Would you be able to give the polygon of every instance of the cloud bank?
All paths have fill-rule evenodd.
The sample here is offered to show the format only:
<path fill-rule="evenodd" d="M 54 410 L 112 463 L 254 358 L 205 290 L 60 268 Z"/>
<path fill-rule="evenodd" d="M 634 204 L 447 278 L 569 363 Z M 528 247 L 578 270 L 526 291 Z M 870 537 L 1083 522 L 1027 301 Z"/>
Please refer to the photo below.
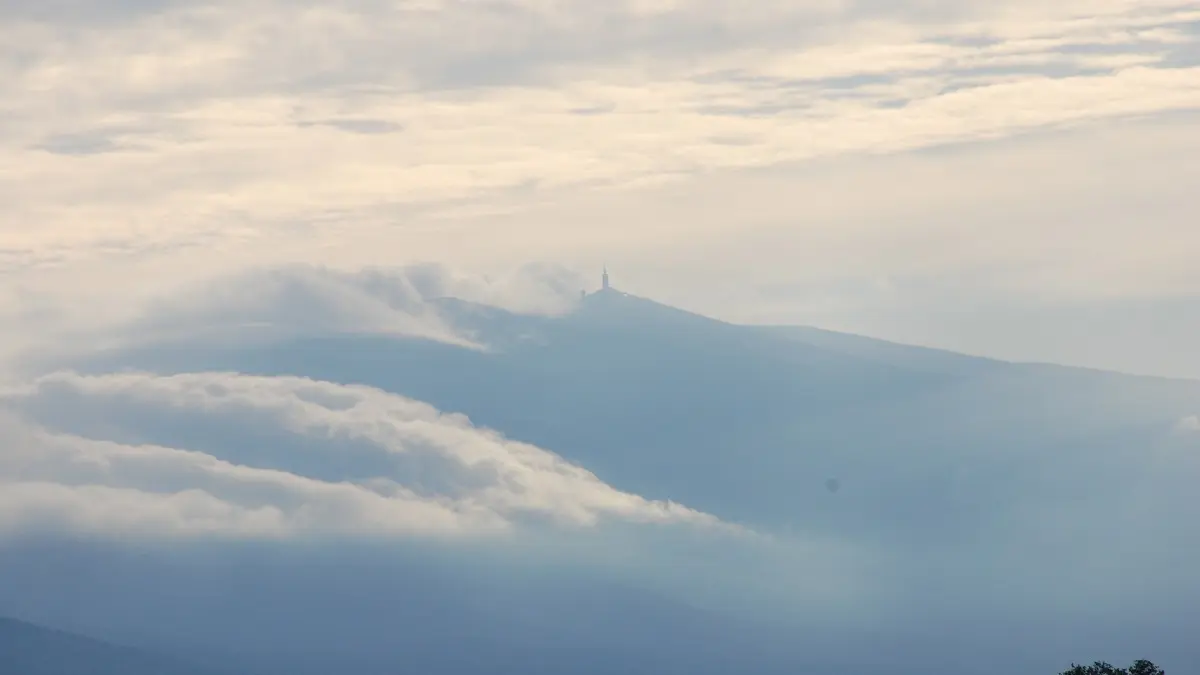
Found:
<path fill-rule="evenodd" d="M 12 419 L 6 421 L 0 521 L 8 532 L 57 530 L 114 535 L 215 535 L 220 537 L 365 536 L 488 534 L 537 523 L 567 528 L 594 527 L 607 521 L 718 526 L 716 519 L 675 504 L 649 501 L 615 489 L 551 453 L 473 426 L 461 415 L 443 414 L 426 405 L 366 387 L 343 386 L 297 378 L 262 378 L 223 373 L 199 373 L 164 378 L 146 374 L 119 374 L 91 377 L 61 372 L 4 395 L 4 405 L 37 425 L 28 427 Z"/>

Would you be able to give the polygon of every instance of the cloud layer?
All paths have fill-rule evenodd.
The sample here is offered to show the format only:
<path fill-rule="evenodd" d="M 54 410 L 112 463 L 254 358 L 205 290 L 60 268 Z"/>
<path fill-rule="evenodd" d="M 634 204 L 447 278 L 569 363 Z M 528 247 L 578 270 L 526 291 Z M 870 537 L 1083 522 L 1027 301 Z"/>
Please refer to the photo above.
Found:
<path fill-rule="evenodd" d="M 0 222 L 0 247 L 8 268 L 54 264 L 84 255 L 234 245 L 268 235 L 321 233 L 323 240 L 407 220 L 423 209 L 451 210 L 467 200 L 484 211 L 499 192 L 536 194 L 567 186 L 631 186 L 678 177 L 848 154 L 889 152 L 996 137 L 1096 120 L 1200 107 L 1195 9 L 1190 2 L 1087 0 L 1045 7 L 1033 2 L 905 4 L 886 9 L 876 3 L 770 2 L 748 12 L 720 2 L 579 2 L 362 2 L 153 2 L 5 12 L 0 54 L 5 110 L 0 196 L 19 196 Z"/>
<path fill-rule="evenodd" d="M 213 535 L 235 537 L 450 535 L 504 532 L 523 523 L 582 528 L 610 522 L 716 525 L 716 519 L 674 504 L 648 501 L 605 485 L 590 473 L 546 451 L 474 427 L 463 416 L 442 414 L 426 405 L 365 387 L 341 386 L 298 378 L 263 378 L 211 372 L 170 377 L 130 374 L 88 377 L 62 372 L 5 395 L 4 403 L 37 426 L 7 420 L 0 521 L 8 532 L 58 530 L 115 535 Z"/>

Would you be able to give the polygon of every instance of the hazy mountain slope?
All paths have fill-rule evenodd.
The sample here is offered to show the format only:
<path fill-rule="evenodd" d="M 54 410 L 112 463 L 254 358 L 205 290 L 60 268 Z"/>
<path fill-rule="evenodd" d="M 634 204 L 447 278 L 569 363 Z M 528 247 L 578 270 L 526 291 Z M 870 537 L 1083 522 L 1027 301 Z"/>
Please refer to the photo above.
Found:
<path fill-rule="evenodd" d="M 908 345 L 808 326 L 763 326 L 757 328 L 763 334 L 790 340 L 854 357 L 886 364 L 930 372 L 981 372 L 1002 368 L 1007 364 L 997 360 L 965 355 L 938 349 Z"/>
<path fill-rule="evenodd" d="M 301 374 L 332 381 L 366 383 L 469 415 L 477 423 L 555 451 L 586 466 L 611 484 L 652 497 L 675 499 L 729 518 L 757 523 L 825 528 L 843 533 L 866 529 L 885 537 L 888 523 L 927 522 L 929 536 L 947 536 L 976 526 L 995 495 L 1016 487 L 1017 472 L 1049 485 L 1064 478 L 1061 465 L 1037 475 L 1046 458 L 1128 446 L 1130 441 L 1159 444 L 1179 418 L 1200 411 L 1200 383 L 1135 377 L 1066 368 L 1009 364 L 830 333 L 735 326 L 615 292 L 590 295 L 576 313 L 556 319 L 521 316 L 448 299 L 441 307 L 452 322 L 495 347 L 490 354 L 432 342 L 359 335 L 316 337 L 238 349 L 182 344 L 115 355 L 88 365 L 93 370 L 129 365 L 167 372 L 218 368 L 265 374 Z M 850 501 L 832 510 L 824 481 L 839 477 L 844 493 L 871 492 L 874 508 Z M 986 485 L 972 485 L 963 471 L 991 477 Z M 915 452 L 924 458 L 919 465 L 908 460 Z"/>
<path fill-rule="evenodd" d="M 15 675 L 217 675 L 215 671 L 205 670 L 174 660 L 134 649 L 116 646 L 81 636 L 50 629 L 12 619 L 0 618 L 0 672 Z"/>
<path fill-rule="evenodd" d="M 1085 659 L 1107 644 L 1184 663 L 1194 660 L 1179 626 L 1194 625 L 1196 591 L 1188 571 L 1199 545 L 1189 520 L 1200 459 L 1200 438 L 1183 423 L 1200 412 L 1200 384 L 1049 366 L 1010 364 L 816 331 L 735 326 L 617 293 L 590 296 L 576 312 L 560 318 L 528 317 L 448 299 L 439 303 L 447 321 L 493 348 L 489 351 L 376 335 L 336 334 L 240 345 L 196 339 L 126 351 L 70 365 L 90 372 L 139 367 L 163 373 L 222 370 L 368 384 L 469 415 L 474 422 L 562 454 L 619 488 L 654 498 L 669 498 L 821 550 L 850 550 L 871 569 L 864 597 L 899 610 L 821 636 L 810 631 L 780 636 L 646 590 L 582 572 L 553 582 L 513 565 L 492 588 L 472 583 L 478 574 L 457 557 L 381 566 L 340 555 L 336 564 L 312 552 L 242 557 L 202 572 L 185 557 L 168 565 L 143 567 L 136 556 L 105 560 L 105 552 L 0 551 L 0 576 L 26 580 L 20 588 L 0 588 L 0 602 L 32 612 L 54 602 L 55 616 L 81 618 L 85 610 L 102 638 L 204 654 L 237 647 L 236 662 L 299 672 L 416 672 L 707 673 L 968 673 L 1049 670 L 1068 649 Z M 231 443 L 268 444 L 274 439 L 201 424 L 186 428 L 156 418 L 118 427 L 139 435 L 120 442 L 178 444 L 201 452 Z M 978 655 L 1002 634 L 1021 651 L 980 662 Z M 723 574 L 751 576 L 754 553 L 735 551 Z M 53 428 L 71 432 L 70 411 L 53 407 L 38 413 Z M 690 544 L 670 541 L 681 567 L 691 567 Z M 108 581 L 62 588 L 62 580 L 88 578 Z M 1109 553 L 1079 561 L 1079 551 L 1098 547 Z M 766 617 L 777 608 L 766 602 L 752 610 Z M 131 607 L 124 615 L 103 611 L 118 604 Z M 787 582 L 791 567 L 768 572 Z"/>
<path fill-rule="evenodd" d="M 422 675 L 430 672 L 464 675 L 505 672 L 587 675 L 622 673 L 725 673 L 741 664 L 765 675 L 790 673 L 792 667 L 807 660 L 796 638 L 688 605 L 647 588 L 580 573 L 561 574 L 548 567 L 503 565 L 459 551 L 444 555 L 414 548 L 382 556 L 370 547 L 322 553 L 311 550 L 280 551 L 251 545 L 238 549 L 185 547 L 164 558 L 160 553 L 123 551 L 120 547 L 30 541 L 0 550 L 0 574 L 24 580 L 20 587 L 0 588 L 0 604 L 45 616 L 57 616 L 94 634 L 166 653 L 189 655 L 189 661 L 263 675 L 345 672 L 357 675 Z M 121 662 L 107 655 L 101 643 L 84 642 L 93 652 L 67 644 L 66 657 L 129 665 L 126 670 L 30 670 L 34 673 L 73 675 L 86 672 L 142 675 L 136 651 Z M 75 639 L 43 631 L 25 663 L 32 663 L 58 640 Z M 82 580 L 69 590 L 61 587 L 63 578 Z M 226 560 L 215 568 L 204 561 Z"/>

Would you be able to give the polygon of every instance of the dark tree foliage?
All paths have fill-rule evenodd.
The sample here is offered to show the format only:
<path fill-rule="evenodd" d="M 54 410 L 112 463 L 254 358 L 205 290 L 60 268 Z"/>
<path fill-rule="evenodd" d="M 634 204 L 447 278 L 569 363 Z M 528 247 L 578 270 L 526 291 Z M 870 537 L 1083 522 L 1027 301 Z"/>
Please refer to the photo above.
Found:
<path fill-rule="evenodd" d="M 1128 670 L 1129 675 L 1165 675 L 1165 671 L 1148 660 L 1137 660 Z"/>
<path fill-rule="evenodd" d="M 1165 675 L 1165 671 L 1146 660 L 1137 660 L 1128 668 L 1118 668 L 1104 662 L 1096 662 L 1090 666 L 1085 666 L 1073 664 L 1069 670 L 1065 671 L 1060 675 Z"/>

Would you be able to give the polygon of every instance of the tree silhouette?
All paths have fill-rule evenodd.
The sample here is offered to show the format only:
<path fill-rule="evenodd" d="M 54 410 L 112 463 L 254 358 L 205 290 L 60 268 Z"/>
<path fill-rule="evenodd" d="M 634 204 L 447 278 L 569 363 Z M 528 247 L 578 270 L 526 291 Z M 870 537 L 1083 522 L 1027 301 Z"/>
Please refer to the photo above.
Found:
<path fill-rule="evenodd" d="M 1148 660 L 1137 660 L 1128 670 L 1129 675 L 1165 675 L 1165 671 Z"/>
<path fill-rule="evenodd" d="M 1105 662 L 1096 662 L 1090 666 L 1084 666 L 1075 664 L 1059 675 L 1165 675 L 1165 671 L 1146 660 L 1137 660 L 1128 668 L 1117 668 Z"/>

